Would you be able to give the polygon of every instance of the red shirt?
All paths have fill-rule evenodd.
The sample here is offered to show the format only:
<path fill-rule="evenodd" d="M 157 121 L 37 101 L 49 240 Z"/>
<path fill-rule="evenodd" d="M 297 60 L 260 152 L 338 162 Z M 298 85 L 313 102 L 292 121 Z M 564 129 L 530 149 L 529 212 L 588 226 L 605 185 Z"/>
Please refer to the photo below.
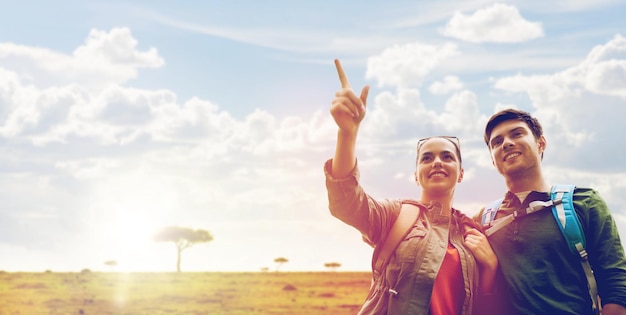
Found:
<path fill-rule="evenodd" d="M 461 267 L 460 256 L 457 249 L 448 242 L 447 250 L 440 269 L 435 280 L 431 298 L 430 310 L 429 314 L 434 315 L 444 315 L 461 314 L 464 300 L 465 299 L 464 282 Z"/>

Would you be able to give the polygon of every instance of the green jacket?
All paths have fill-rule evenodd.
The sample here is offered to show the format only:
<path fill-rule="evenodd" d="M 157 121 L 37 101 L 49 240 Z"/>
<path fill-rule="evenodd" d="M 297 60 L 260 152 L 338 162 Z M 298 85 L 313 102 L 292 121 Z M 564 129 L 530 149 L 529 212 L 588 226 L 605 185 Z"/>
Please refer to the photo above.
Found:
<path fill-rule="evenodd" d="M 585 276 L 578 257 L 570 251 L 550 209 L 545 209 L 518 219 L 491 235 L 489 240 L 497 256 L 510 292 L 510 300 L 517 311 L 521 314 L 593 314 Z M 613 303 L 626 306 L 626 260 L 616 225 L 606 204 L 595 190 L 587 188 L 576 188 L 573 198 L 575 210 L 582 224 L 586 239 L 586 248 L 597 283 L 602 304 Z M 523 202 L 522 208 L 527 207 L 530 202 L 537 200 L 546 201 L 550 200 L 549 193 L 532 191 Z M 497 218 L 507 214 L 499 210 Z M 476 218 L 480 218 L 483 209 Z"/>

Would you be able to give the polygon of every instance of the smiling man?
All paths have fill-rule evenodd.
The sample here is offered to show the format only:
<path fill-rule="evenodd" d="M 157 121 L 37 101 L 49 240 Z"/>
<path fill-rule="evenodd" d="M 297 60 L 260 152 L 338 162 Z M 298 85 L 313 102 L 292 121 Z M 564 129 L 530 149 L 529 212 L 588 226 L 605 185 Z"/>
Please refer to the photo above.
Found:
<path fill-rule="evenodd" d="M 519 314 L 598 314 L 599 306 L 594 309 L 595 291 L 588 288 L 588 278 L 580 259 L 571 252 L 549 206 L 532 213 L 525 213 L 532 202 L 549 202 L 551 187 L 544 178 L 541 163 L 547 144 L 540 122 L 526 112 L 513 109 L 507 109 L 494 114 L 486 125 L 484 139 L 490 151 L 493 164 L 505 180 L 508 190 L 499 207 L 483 209 L 477 218 L 482 218 L 484 212 L 495 211 L 494 220 L 484 228 L 499 226 L 494 233 L 487 232 L 492 247 L 498 258 L 511 294 L 510 300 Z M 596 191 L 590 188 L 575 187 L 572 198 L 575 214 L 581 223 L 585 236 L 589 264 L 593 270 L 597 291 L 603 305 L 602 315 L 626 314 L 626 261 L 624 252 L 614 220 L 606 204 Z"/>

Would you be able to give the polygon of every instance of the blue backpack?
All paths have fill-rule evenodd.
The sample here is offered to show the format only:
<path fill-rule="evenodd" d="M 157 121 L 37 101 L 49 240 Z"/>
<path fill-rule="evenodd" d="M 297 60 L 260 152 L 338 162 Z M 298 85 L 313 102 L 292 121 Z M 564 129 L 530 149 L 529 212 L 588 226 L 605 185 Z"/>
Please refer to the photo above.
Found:
<path fill-rule="evenodd" d="M 520 209 L 516 210 L 511 214 L 496 220 L 496 214 L 503 200 L 499 199 L 488 204 L 485 209 L 481 218 L 481 222 L 487 236 L 491 235 L 497 231 L 515 220 L 532 213 L 551 207 L 556 221 L 572 253 L 578 256 L 587 278 L 588 288 L 594 311 L 599 315 L 600 309 L 599 299 L 596 282 L 588 259 L 588 255 L 586 251 L 586 241 L 582 227 L 574 208 L 573 199 L 574 185 L 552 185 L 550 196 L 551 200 L 546 202 L 542 201 L 532 201 L 526 209 Z"/>

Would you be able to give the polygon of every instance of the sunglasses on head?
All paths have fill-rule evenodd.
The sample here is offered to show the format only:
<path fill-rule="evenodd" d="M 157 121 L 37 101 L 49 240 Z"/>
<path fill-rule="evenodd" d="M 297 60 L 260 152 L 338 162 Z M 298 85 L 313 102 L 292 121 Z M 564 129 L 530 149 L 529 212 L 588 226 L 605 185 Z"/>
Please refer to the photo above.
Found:
<path fill-rule="evenodd" d="M 420 147 L 427 141 L 434 138 L 442 138 L 447 140 L 453 143 L 460 152 L 460 141 L 458 137 L 454 136 L 435 136 L 431 137 L 423 138 L 417 141 L 417 149 L 419 152 Z"/>
<path fill-rule="evenodd" d="M 461 158 L 460 149 L 460 140 L 458 137 L 454 136 L 435 136 L 431 137 L 423 138 L 417 141 L 417 153 L 419 156 L 419 151 L 422 145 L 427 141 L 434 138 L 440 138 L 445 139 L 449 141 L 455 145 L 459 159 Z"/>

